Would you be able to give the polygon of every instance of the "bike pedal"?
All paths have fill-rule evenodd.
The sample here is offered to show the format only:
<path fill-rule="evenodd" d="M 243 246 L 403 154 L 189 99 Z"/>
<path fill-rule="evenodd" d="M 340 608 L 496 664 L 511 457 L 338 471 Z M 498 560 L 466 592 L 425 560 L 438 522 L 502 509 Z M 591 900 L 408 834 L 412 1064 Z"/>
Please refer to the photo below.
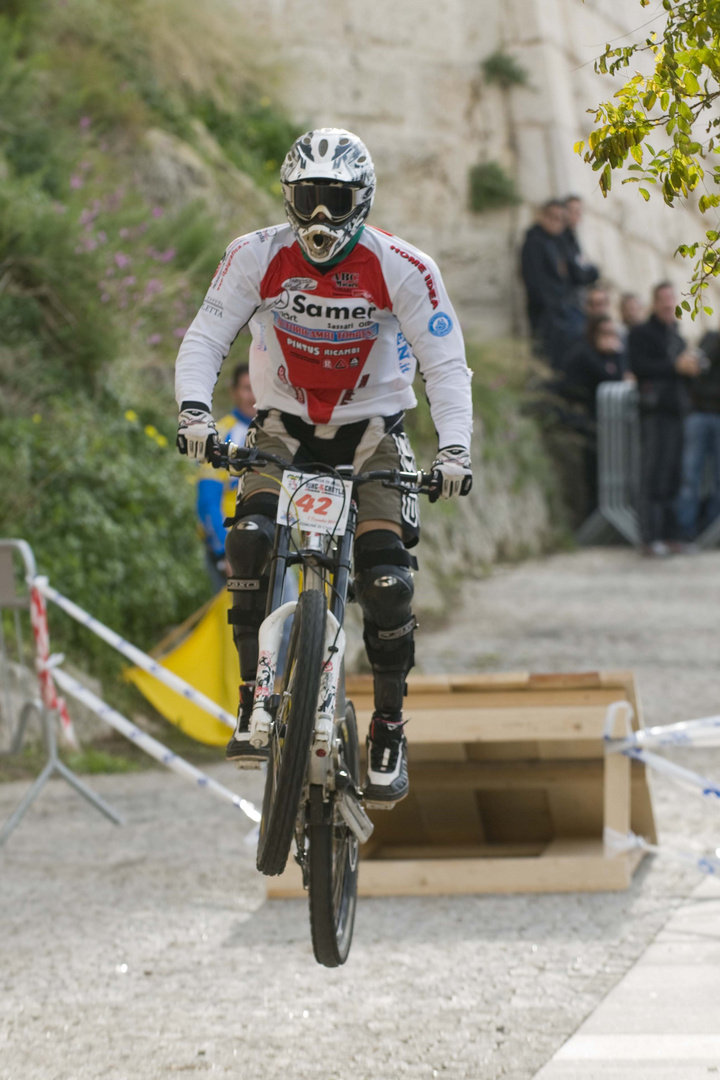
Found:
<path fill-rule="evenodd" d="M 396 802 L 376 801 L 371 801 L 365 800 L 363 805 L 366 809 L 377 810 L 386 810 L 388 811 L 394 809 Z"/>
<path fill-rule="evenodd" d="M 252 770 L 258 771 L 265 762 L 258 760 L 235 760 L 233 763 L 237 769 L 245 771 Z"/>

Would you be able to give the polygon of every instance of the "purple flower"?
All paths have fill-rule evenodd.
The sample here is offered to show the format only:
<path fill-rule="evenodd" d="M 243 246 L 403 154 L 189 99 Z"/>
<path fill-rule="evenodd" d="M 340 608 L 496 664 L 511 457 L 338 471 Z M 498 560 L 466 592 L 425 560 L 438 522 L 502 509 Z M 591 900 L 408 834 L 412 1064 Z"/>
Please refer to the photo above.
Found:
<path fill-rule="evenodd" d="M 97 218 L 97 212 L 87 208 L 82 211 L 79 220 L 80 225 L 85 226 L 89 226 Z"/>
<path fill-rule="evenodd" d="M 126 239 L 130 235 L 130 230 L 125 227 L 120 229 L 118 234 L 120 238 Z"/>
<path fill-rule="evenodd" d="M 114 277 L 116 272 L 115 268 L 111 266 L 106 269 L 105 276 L 109 278 Z"/>
<path fill-rule="evenodd" d="M 155 206 L 152 210 L 152 216 L 155 218 L 159 218 L 163 216 L 164 212 L 163 208 L 159 206 Z"/>
<path fill-rule="evenodd" d="M 173 336 L 182 339 L 185 335 L 187 331 L 188 327 L 179 327 L 173 330 Z"/>
<path fill-rule="evenodd" d="M 82 130 L 88 129 L 91 125 L 92 121 L 90 116 L 82 116 L 79 121 L 79 125 Z"/>
<path fill-rule="evenodd" d="M 82 177 L 77 174 L 73 174 L 70 179 L 70 185 L 71 189 L 75 190 L 80 189 L 84 186 L 84 181 Z"/>
<path fill-rule="evenodd" d="M 109 302 L 110 298 L 110 294 L 106 293 L 108 292 L 103 292 L 101 295 L 100 299 L 103 304 Z"/>
<path fill-rule="evenodd" d="M 176 253 L 176 249 L 170 248 L 165 251 L 158 254 L 158 260 L 162 263 L 167 263 L 171 261 L 175 258 Z"/>
<path fill-rule="evenodd" d="M 116 252 L 114 256 L 114 260 L 116 265 L 119 269 L 123 269 L 127 267 L 131 264 L 131 260 L 129 256 L 121 252 Z"/>
<path fill-rule="evenodd" d="M 54 212 L 60 215 L 66 213 L 67 207 L 63 204 L 57 201 L 53 203 L 53 208 Z"/>
<path fill-rule="evenodd" d="M 155 346 L 161 343 L 162 339 L 162 335 L 159 333 L 152 333 L 147 339 L 147 344 L 151 346 Z"/>
<path fill-rule="evenodd" d="M 101 229 L 97 234 L 97 238 L 99 243 L 105 244 L 108 238 L 106 232 Z"/>
<path fill-rule="evenodd" d="M 137 280 L 136 275 L 130 275 L 122 278 L 122 285 L 127 286 L 131 286 L 136 284 Z"/>
<path fill-rule="evenodd" d="M 144 294 L 146 299 L 147 299 L 156 294 L 162 292 L 164 286 L 160 278 L 150 278 L 146 284 Z"/>

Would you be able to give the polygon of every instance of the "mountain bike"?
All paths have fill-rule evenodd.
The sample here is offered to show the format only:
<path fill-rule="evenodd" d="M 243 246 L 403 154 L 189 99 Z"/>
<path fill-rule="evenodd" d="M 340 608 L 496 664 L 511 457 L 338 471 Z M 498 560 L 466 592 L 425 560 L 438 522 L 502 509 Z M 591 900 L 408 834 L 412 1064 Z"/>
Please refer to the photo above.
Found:
<path fill-rule="evenodd" d="M 250 731 L 250 744 L 269 750 L 257 854 L 257 868 L 266 875 L 280 875 L 285 869 L 293 839 L 308 898 L 314 955 L 319 963 L 332 968 L 346 962 L 352 939 L 356 906 L 359 847 L 372 835 L 373 826 L 363 807 L 357 727 L 354 708 L 344 693 L 345 610 L 352 587 L 352 552 L 357 523 L 357 489 L 365 483 L 378 481 L 407 493 L 434 494 L 440 485 L 437 473 L 375 470 L 353 475 L 352 467 L 298 466 L 276 455 L 227 443 L 213 447 L 211 464 L 237 474 L 253 466 L 278 465 L 283 470 L 270 571 L 266 616 L 259 630 L 259 658 Z M 302 580 L 298 601 L 282 602 L 285 575 L 293 565 L 301 566 Z M 293 619 L 282 676 L 277 677 L 278 661 L 286 619 Z"/>

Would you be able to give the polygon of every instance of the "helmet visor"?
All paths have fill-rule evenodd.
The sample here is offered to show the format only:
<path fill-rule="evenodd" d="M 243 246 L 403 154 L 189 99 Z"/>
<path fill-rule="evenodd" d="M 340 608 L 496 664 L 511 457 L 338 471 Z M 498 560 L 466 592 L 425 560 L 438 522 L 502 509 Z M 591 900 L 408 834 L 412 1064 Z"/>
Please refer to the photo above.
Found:
<path fill-rule="evenodd" d="M 299 218 L 308 221 L 319 211 L 323 211 L 330 220 L 338 222 L 350 216 L 355 208 L 357 190 L 349 185 L 321 183 L 300 183 L 288 186 L 293 209 Z"/>

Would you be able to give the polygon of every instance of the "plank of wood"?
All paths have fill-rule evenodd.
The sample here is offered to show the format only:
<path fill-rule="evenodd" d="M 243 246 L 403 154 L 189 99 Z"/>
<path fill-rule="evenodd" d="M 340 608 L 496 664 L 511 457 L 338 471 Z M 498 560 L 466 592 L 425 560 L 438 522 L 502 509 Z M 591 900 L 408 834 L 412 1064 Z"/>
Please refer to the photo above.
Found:
<path fill-rule="evenodd" d="M 568 739 L 602 739 L 606 708 L 576 706 L 552 708 L 496 708 L 492 709 L 464 708 L 449 710 L 407 712 L 412 721 L 407 730 L 409 742 L 431 743 Z M 369 722 L 371 711 L 359 708 L 358 719 L 361 726 Z"/>
<path fill-rule="evenodd" d="M 598 841 L 594 852 L 573 854 L 568 848 L 567 854 L 545 855 L 538 858 L 402 860 L 372 860 L 360 863 L 359 896 L 482 894 L 619 891 L 628 888 L 634 862 L 623 855 L 617 859 L 605 859 L 602 853 L 602 843 Z"/>
<path fill-rule="evenodd" d="M 374 852 L 371 857 L 378 860 L 431 859 L 478 859 L 515 857 L 516 858 L 533 858 L 541 855 L 546 845 L 541 842 L 530 844 L 458 844 L 436 845 L 381 845 Z M 361 852 L 363 857 L 367 857 L 363 848 Z"/>
<path fill-rule="evenodd" d="M 411 675 L 408 679 L 409 694 L 419 694 L 431 692 L 465 692 L 471 690 L 480 691 L 537 689 L 598 689 L 605 688 L 626 689 L 634 686 L 634 679 L 632 671 L 616 671 L 553 673 L 504 672 L 496 673 L 440 675 Z M 372 694 L 373 683 L 371 675 L 348 675 L 346 685 L 347 693 Z"/>
<path fill-rule="evenodd" d="M 630 760 L 623 755 L 617 753 L 605 755 L 604 805 L 604 827 L 614 829 L 624 836 L 629 832 L 631 815 Z M 623 737 L 626 733 L 626 727 L 629 716 L 629 707 L 624 710 L 618 710 L 612 729 L 609 733 L 616 737 Z"/>

